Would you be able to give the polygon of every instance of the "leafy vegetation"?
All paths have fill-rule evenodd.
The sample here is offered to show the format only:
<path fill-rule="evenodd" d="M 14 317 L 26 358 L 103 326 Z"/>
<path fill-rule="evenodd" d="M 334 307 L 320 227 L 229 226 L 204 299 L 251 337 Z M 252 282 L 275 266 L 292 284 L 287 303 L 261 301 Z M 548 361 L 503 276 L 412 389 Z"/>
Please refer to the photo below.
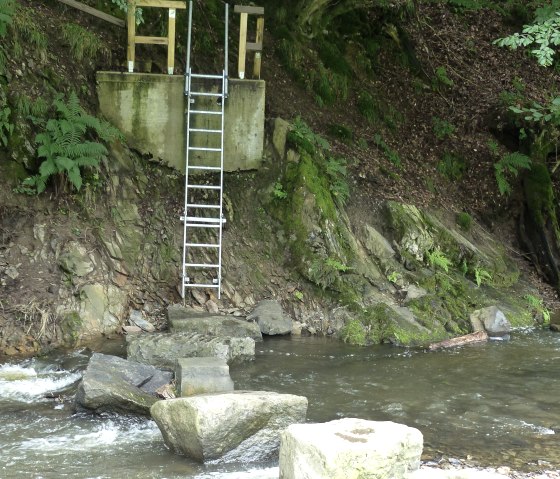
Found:
<path fill-rule="evenodd" d="M 470 230 L 472 226 L 473 219 L 471 215 L 469 213 L 465 212 L 461 212 L 456 215 L 456 222 L 462 230 L 466 231 L 470 231 Z"/>
<path fill-rule="evenodd" d="M 463 158 L 453 153 L 445 152 L 442 158 L 437 166 L 437 171 L 441 174 L 446 177 L 451 181 L 457 181 L 461 179 L 466 170 L 466 164 Z"/>
<path fill-rule="evenodd" d="M 107 58 L 110 56 L 110 50 L 100 38 L 95 34 L 76 24 L 68 23 L 64 23 L 62 30 L 62 34 L 65 41 L 69 44 L 73 56 L 76 61 L 82 61 L 82 59 L 86 58 L 91 60 L 97 58 L 100 54 Z"/>
<path fill-rule="evenodd" d="M 59 176 L 58 191 L 62 190 L 67 180 L 75 190 L 80 190 L 83 182 L 82 171 L 86 168 L 98 169 L 102 158 L 108 151 L 102 143 L 85 139 L 89 133 L 103 141 L 113 141 L 120 138 L 122 134 L 108 123 L 90 115 L 81 106 L 77 96 L 73 91 L 66 102 L 61 94 L 53 101 L 53 106 L 56 110 L 56 116 L 47 121 L 43 131 L 36 136 L 35 140 L 38 145 L 38 156 L 44 159 L 39 168 L 38 174 L 27 178 L 21 186 L 20 191 L 30 194 L 39 194 L 46 189 L 48 180 L 54 175 Z"/>
<path fill-rule="evenodd" d="M 505 155 L 497 162 L 494 165 L 495 175 L 497 183 L 498 189 L 501 195 L 509 195 L 512 190 L 508 178 L 512 177 L 517 177 L 521 169 L 531 169 L 531 159 L 527 156 L 518 152 L 514 152 Z"/>
<path fill-rule="evenodd" d="M 432 117 L 433 126 L 433 130 L 435 135 L 438 140 L 442 140 L 448 138 L 452 136 L 456 129 L 454 125 L 447 121 L 438 117 Z"/>
<path fill-rule="evenodd" d="M 539 65 L 546 67 L 552 65 L 560 43 L 560 4 L 555 7 L 551 6 L 546 9 L 539 9 L 537 12 L 537 18 L 535 22 L 524 26 L 521 33 L 516 32 L 512 35 L 502 38 L 497 39 L 494 43 L 501 47 L 507 47 L 513 50 L 519 48 L 534 47 L 529 51 L 536 59 Z"/>
<path fill-rule="evenodd" d="M 535 296 L 531 294 L 526 294 L 524 297 L 530 309 L 537 313 L 542 315 L 544 323 L 550 323 L 550 311 L 545 307 L 542 299 Z"/>

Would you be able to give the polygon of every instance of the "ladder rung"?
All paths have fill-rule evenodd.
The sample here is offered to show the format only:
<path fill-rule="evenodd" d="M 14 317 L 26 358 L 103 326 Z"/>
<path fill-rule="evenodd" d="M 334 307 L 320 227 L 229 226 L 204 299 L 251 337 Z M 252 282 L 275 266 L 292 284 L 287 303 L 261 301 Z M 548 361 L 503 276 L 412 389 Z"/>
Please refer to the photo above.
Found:
<path fill-rule="evenodd" d="M 197 74 L 191 73 L 191 77 L 194 78 L 216 79 L 222 79 L 223 77 L 223 75 L 211 74 Z"/>
<path fill-rule="evenodd" d="M 220 205 L 200 204 L 188 204 L 190 203 L 186 204 L 186 208 L 197 208 L 216 209 L 220 209 L 221 207 Z"/>
<path fill-rule="evenodd" d="M 221 148 L 200 147 L 193 147 L 189 146 L 188 149 L 191 151 L 199 151 L 216 152 L 220 152 L 222 151 Z"/>
<path fill-rule="evenodd" d="M 202 92 L 195 92 L 191 91 L 190 94 L 192 96 L 197 96 L 216 97 L 222 97 L 222 93 L 218 93 Z"/>
<path fill-rule="evenodd" d="M 185 267 L 207 268 L 218 268 L 221 266 L 219 265 L 214 264 L 198 263 L 185 263 Z"/>
<path fill-rule="evenodd" d="M 209 170 L 216 171 L 220 171 L 223 169 L 220 167 L 209 166 L 195 165 L 188 165 L 187 168 L 190 169 Z"/>
<path fill-rule="evenodd" d="M 200 189 L 219 190 L 222 188 L 220 186 L 212 185 L 187 185 L 187 188 Z"/>
<path fill-rule="evenodd" d="M 212 129 L 203 129 L 193 128 L 189 128 L 189 132 L 206 133 L 222 133 L 222 130 Z"/>
<path fill-rule="evenodd" d="M 226 223 L 226 220 L 222 218 L 208 217 L 199 217 L 187 216 L 186 218 L 187 222 L 191 222 L 212 223 Z M 185 216 L 181 216 L 181 221 L 185 220 Z"/>
<path fill-rule="evenodd" d="M 186 226 L 190 227 L 209 228 L 218 228 L 221 226 L 218 224 L 201 224 L 191 223 L 187 223 Z"/>
<path fill-rule="evenodd" d="M 221 286 L 218 284 L 207 284 L 185 283 L 184 286 L 194 288 L 192 287 L 209 288 L 218 288 Z"/>
<path fill-rule="evenodd" d="M 209 243 L 185 243 L 185 246 L 190 247 L 212 248 L 219 248 L 220 246 L 219 244 Z"/>
<path fill-rule="evenodd" d="M 218 111 L 200 110 L 190 110 L 189 113 L 192 114 L 199 114 L 218 115 L 222 115 L 222 111 Z"/>

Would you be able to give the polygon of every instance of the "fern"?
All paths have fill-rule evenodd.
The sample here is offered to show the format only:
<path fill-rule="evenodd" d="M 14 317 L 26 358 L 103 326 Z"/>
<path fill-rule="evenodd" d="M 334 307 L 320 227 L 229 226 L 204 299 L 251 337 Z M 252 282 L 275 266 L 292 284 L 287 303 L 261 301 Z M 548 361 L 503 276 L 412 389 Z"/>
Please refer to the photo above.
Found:
<path fill-rule="evenodd" d="M 488 283 L 492 281 L 492 275 L 488 271 L 483 268 L 477 265 L 474 269 L 475 281 L 477 285 L 477 287 L 479 287 L 484 283 Z"/>
<path fill-rule="evenodd" d="M 515 152 L 504 155 L 501 160 L 500 160 L 494 164 L 495 176 L 500 194 L 503 195 L 509 195 L 511 192 L 511 186 L 508 180 L 508 176 L 512 176 L 517 177 L 521 169 L 531 169 L 531 159 L 527 156 L 519 152 Z"/>
<path fill-rule="evenodd" d="M 445 272 L 449 272 L 449 268 L 452 266 L 452 261 L 444 255 L 444 254 L 441 250 L 437 249 L 426 254 L 428 262 L 432 267 L 437 267 L 444 270 Z"/>
<path fill-rule="evenodd" d="M 83 182 L 81 173 L 84 168 L 91 168 L 98 169 L 100 160 L 107 154 L 106 146 L 98 142 L 87 140 L 84 135 L 91 133 L 104 141 L 112 141 L 122 137 L 119 131 L 106 122 L 102 121 L 86 113 L 81 106 L 77 96 L 73 91 L 66 102 L 60 94 L 54 101 L 53 105 L 56 109 L 57 117 L 49 120 L 46 124 L 44 131 L 38 134 L 35 139 L 38 146 L 38 156 L 44 159 L 39 168 L 38 174 L 23 181 L 21 191 L 31 194 L 39 194 L 45 190 L 49 179 L 54 175 L 59 175 L 67 180 L 75 190 L 80 190 Z"/>
<path fill-rule="evenodd" d="M 9 138 L 13 132 L 14 126 L 10 121 L 11 109 L 7 106 L 0 110 L 0 146 L 7 146 Z"/>

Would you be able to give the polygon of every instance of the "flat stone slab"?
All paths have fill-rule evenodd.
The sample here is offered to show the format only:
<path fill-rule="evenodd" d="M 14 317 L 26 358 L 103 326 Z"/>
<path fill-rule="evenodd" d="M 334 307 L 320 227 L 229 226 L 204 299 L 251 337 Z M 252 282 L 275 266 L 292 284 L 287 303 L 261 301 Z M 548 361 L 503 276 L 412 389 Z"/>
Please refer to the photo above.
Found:
<path fill-rule="evenodd" d="M 154 394 L 158 388 L 171 382 L 173 374 L 166 371 L 161 371 L 152 366 L 133 362 L 119 357 L 94 353 L 90 359 L 76 394 L 76 407 L 90 409 L 96 412 L 111 412 L 149 414 L 149 408 L 158 400 Z"/>
<path fill-rule="evenodd" d="M 152 333 L 127 336 L 127 355 L 128 359 L 145 364 L 149 364 L 157 367 L 174 371 L 177 359 L 193 357 L 215 357 L 223 359 L 229 364 L 253 360 L 255 355 L 255 341 L 251 338 L 232 338 L 214 337 L 193 333 Z"/>
<path fill-rule="evenodd" d="M 408 473 L 418 469 L 423 446 L 423 437 L 420 430 L 392 422 L 380 422 L 351 418 L 347 418 L 320 424 L 292 424 L 281 435 L 280 460 L 280 479 L 359 479 L 363 478 L 374 479 L 404 479 Z"/>
<path fill-rule="evenodd" d="M 280 443 L 280 432 L 291 424 L 305 421 L 308 403 L 305 397 L 271 392 L 253 391 L 238 391 L 232 393 L 204 395 L 160 401 L 151 408 L 151 414 L 161 431 L 165 442 L 170 449 L 200 462 L 252 462 L 266 460 L 276 454 Z"/>
<path fill-rule="evenodd" d="M 175 374 L 177 385 L 178 396 L 185 397 L 201 394 L 224 392 L 230 392 L 234 390 L 234 384 L 229 373 L 229 367 L 224 359 L 212 357 L 196 357 L 194 358 L 182 358 L 177 360 L 177 365 Z"/>
<path fill-rule="evenodd" d="M 257 324 L 237 318 L 233 316 L 218 315 L 201 312 L 196 312 L 180 306 L 174 305 L 168 313 L 168 321 L 170 332 L 179 332 L 196 333 L 213 336 L 226 337 L 249 337 L 256 341 L 262 341 L 262 335 L 260 329 Z"/>

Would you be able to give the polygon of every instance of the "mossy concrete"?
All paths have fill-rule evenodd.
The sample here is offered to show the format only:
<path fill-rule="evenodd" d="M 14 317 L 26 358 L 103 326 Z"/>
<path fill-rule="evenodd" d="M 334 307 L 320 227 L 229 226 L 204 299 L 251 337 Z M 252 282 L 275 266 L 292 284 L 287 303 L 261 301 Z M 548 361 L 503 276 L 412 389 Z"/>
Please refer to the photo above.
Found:
<path fill-rule="evenodd" d="M 185 167 L 185 117 L 184 76 L 175 76 L 137 73 L 97 72 L 97 91 L 102 115 L 122 131 L 130 145 L 141 152 L 152 156 L 183 172 Z M 224 133 L 224 170 L 229 171 L 257 169 L 261 165 L 263 154 L 264 134 L 265 82 L 261 80 L 229 80 L 229 95 L 225 105 Z M 219 116 L 207 121 L 207 116 L 199 115 L 191 125 L 197 128 L 220 129 Z M 219 141 L 219 135 L 196 133 L 199 137 L 190 142 L 199 146 L 217 146 L 214 141 Z M 216 99 L 196 97 L 196 109 L 205 109 L 205 104 Z M 211 84 L 199 84 L 196 91 L 216 91 Z M 210 166 L 208 154 L 200 162 Z"/>

